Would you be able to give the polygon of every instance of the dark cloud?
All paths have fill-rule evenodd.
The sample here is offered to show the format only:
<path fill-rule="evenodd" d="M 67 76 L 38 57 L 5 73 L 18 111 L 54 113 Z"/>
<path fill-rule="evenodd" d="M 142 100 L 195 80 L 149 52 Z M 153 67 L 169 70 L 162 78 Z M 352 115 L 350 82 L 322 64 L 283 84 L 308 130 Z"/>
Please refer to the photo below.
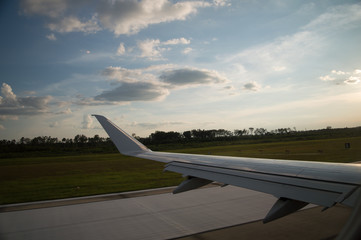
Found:
<path fill-rule="evenodd" d="M 165 69 L 169 69 L 169 66 L 166 67 L 162 66 L 158 68 L 156 67 L 141 69 L 128 69 L 120 67 L 107 67 L 101 74 L 111 80 L 115 80 L 118 87 L 104 92 L 92 98 L 78 98 L 76 104 L 92 106 L 101 105 L 126 104 L 135 101 L 153 101 L 160 100 L 169 94 L 169 91 L 174 88 L 181 87 L 191 87 L 199 85 L 209 85 L 227 82 L 228 80 L 215 71 L 203 69 L 187 68 L 164 70 Z M 157 79 L 156 75 L 160 76 Z"/>
<path fill-rule="evenodd" d="M 66 10 L 69 6 L 70 1 L 68 0 L 54 0 L 50 1 L 46 0 L 22 0 L 20 3 L 21 9 L 22 7 L 22 12 L 28 15 L 38 15 L 47 16 L 53 18 L 55 18 L 61 16 Z"/>
<path fill-rule="evenodd" d="M 168 90 L 165 89 L 158 84 L 149 82 L 135 82 L 133 83 L 122 83 L 121 86 L 111 90 L 103 92 L 103 93 L 95 97 L 94 96 L 94 100 L 99 101 L 126 102 L 135 101 L 152 101 L 159 100 L 167 95 L 168 95 Z"/>
<path fill-rule="evenodd" d="M 250 82 L 245 84 L 244 83 L 243 88 L 244 90 L 255 91 L 257 91 L 261 89 L 261 85 L 255 82 Z"/>
<path fill-rule="evenodd" d="M 163 82 L 171 85 L 172 86 L 183 86 L 192 85 L 209 84 L 222 83 L 226 82 L 226 78 L 223 77 L 215 71 L 195 69 L 189 68 L 184 68 L 182 69 L 170 70 L 162 73 L 159 78 Z"/>

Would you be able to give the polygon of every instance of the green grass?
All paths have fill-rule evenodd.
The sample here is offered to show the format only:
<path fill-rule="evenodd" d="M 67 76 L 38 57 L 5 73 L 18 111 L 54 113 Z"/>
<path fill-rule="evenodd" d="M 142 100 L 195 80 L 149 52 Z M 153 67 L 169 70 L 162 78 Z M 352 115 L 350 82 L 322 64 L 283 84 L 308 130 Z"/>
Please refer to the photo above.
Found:
<path fill-rule="evenodd" d="M 0 159 L 0 204 L 24 202 L 82 196 L 107 193 L 129 191 L 177 185 L 183 180 L 180 175 L 175 173 L 163 172 L 164 163 L 123 156 L 119 154 L 94 154 L 89 155 L 50 157 L 8 158 Z M 176 152 L 200 154 L 204 154 L 266 158 L 303 160 L 312 161 L 345 162 L 361 161 L 361 137 L 332 139 L 252 144 L 244 144 L 182 149 L 175 150 Z M 343 148 L 346 142 L 352 143 L 350 149 Z"/>
<path fill-rule="evenodd" d="M 230 145 L 210 147 L 179 150 L 179 149 L 175 152 L 185 153 L 206 154 L 213 155 L 234 156 L 247 157 L 264 158 L 283 159 L 330 162 L 340 162 L 345 163 L 350 162 L 361 161 L 361 137 L 356 137 L 352 138 L 325 139 L 321 140 L 297 141 L 284 142 L 237 145 Z M 346 150 L 344 144 L 347 142 L 351 144 L 351 148 Z"/>
<path fill-rule="evenodd" d="M 1 204 L 63 198 L 115 192 L 120 192 L 176 185 L 180 183 L 181 177 L 175 173 L 163 173 L 163 163 L 123 156 L 119 154 L 101 154 L 97 155 L 86 155 L 70 157 L 54 157 L 32 158 L 4 159 L 0 160 L 0 202 Z"/>

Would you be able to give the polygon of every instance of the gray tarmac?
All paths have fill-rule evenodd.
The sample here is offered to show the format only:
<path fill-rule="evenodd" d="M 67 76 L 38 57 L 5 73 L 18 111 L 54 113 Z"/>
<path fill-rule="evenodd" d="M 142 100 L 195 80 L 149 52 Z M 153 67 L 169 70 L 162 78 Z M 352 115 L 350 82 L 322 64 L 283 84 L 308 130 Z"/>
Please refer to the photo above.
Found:
<path fill-rule="evenodd" d="M 154 196 L 151 191 L 137 191 L 134 195 L 130 193 L 104 195 L 93 197 L 41 202 L 29 204 L 21 204 L 0 206 L 0 240 L 27 239 L 50 239 L 54 240 L 61 239 L 131 239 L 220 239 L 249 239 L 257 239 L 247 235 L 239 238 L 240 234 L 236 229 L 242 227 L 247 230 L 240 230 L 249 233 L 263 231 L 262 226 L 268 226 L 266 231 L 276 231 L 271 239 L 280 234 L 293 228 L 301 229 L 306 225 L 312 223 L 314 216 L 326 214 L 331 209 L 320 214 L 320 209 L 314 208 L 302 211 L 307 215 L 298 221 L 295 214 L 265 225 L 259 222 L 266 214 L 276 200 L 273 196 L 232 186 L 228 186 L 223 188 L 219 187 L 204 188 L 175 195 L 169 193 L 173 188 L 156 189 Z M 345 209 L 337 207 L 342 213 L 336 213 L 336 217 L 342 216 L 342 221 L 338 220 L 336 225 L 341 228 L 349 213 Z M 318 220 L 312 227 L 317 230 L 320 225 L 328 225 L 327 221 L 333 221 L 330 216 L 323 220 Z M 339 229 L 333 226 L 333 231 L 327 233 L 325 239 L 338 233 Z M 280 220 L 284 222 L 280 226 Z M 270 227 L 276 223 L 275 227 Z"/>

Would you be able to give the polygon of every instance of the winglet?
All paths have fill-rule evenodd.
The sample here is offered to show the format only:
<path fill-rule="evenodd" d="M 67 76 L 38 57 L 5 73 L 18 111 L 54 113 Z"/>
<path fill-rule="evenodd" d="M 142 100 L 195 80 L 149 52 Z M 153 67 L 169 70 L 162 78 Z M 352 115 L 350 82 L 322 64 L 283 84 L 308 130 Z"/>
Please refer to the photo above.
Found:
<path fill-rule="evenodd" d="M 134 155 L 138 153 L 146 151 L 150 151 L 148 148 L 131 136 L 117 126 L 112 122 L 103 116 L 99 115 L 91 115 L 93 116 L 97 119 L 109 136 L 117 148 L 119 152 L 125 155 Z"/>

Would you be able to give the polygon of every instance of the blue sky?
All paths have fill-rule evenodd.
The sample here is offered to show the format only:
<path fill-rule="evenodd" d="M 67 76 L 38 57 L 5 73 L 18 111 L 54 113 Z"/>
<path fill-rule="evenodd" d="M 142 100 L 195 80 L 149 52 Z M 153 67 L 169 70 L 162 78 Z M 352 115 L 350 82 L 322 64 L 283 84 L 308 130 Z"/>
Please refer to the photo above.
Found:
<path fill-rule="evenodd" d="M 9 139 L 49 135 L 55 137 L 73 137 L 77 134 L 106 136 L 98 123 L 90 115 L 94 113 L 104 115 L 129 132 L 144 137 L 157 130 L 168 131 L 182 131 L 194 129 L 237 129 L 262 127 L 270 130 L 283 127 L 295 127 L 299 130 L 331 127 L 352 127 L 361 125 L 361 4 L 357 1 L 258 1 L 254 0 L 236 1 L 219 0 L 211 1 L 180 1 L 160 0 L 126 1 L 114 0 L 92 1 L 48 0 L 26 0 L 22 1 L 2 1 L 0 8 L 1 49 L 0 62 L 1 93 L 0 102 L 0 139 Z"/>

